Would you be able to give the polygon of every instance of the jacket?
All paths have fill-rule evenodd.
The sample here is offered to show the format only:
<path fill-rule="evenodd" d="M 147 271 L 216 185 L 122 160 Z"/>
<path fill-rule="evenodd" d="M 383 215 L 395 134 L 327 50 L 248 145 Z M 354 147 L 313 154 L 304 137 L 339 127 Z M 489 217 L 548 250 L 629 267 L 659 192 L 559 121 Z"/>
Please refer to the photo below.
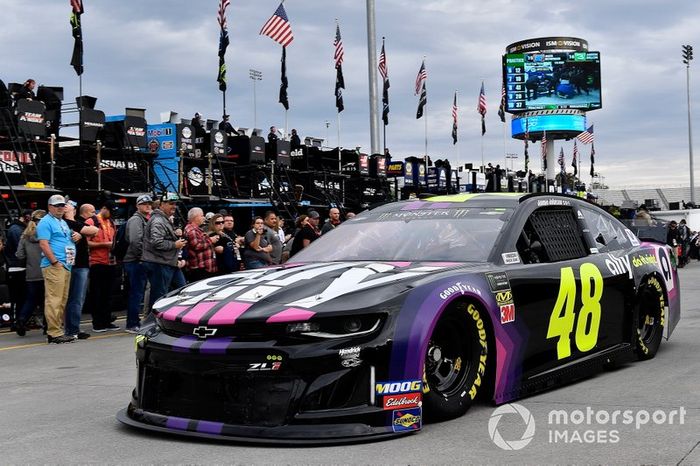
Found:
<path fill-rule="evenodd" d="M 20 267 L 19 261 L 17 260 L 16 255 L 20 240 L 26 225 L 18 220 L 15 220 L 7 231 L 7 240 L 5 249 L 5 253 L 8 263 L 8 267 Z"/>
<path fill-rule="evenodd" d="M 144 228 L 143 241 L 142 261 L 149 262 L 177 267 L 178 255 L 178 251 L 175 245 L 177 238 L 174 227 L 166 215 L 159 209 L 155 209 L 152 213 L 151 217 Z"/>
<path fill-rule="evenodd" d="M 30 282 L 43 281 L 43 276 L 40 265 L 42 254 L 38 239 L 34 236 L 28 238 L 23 236 L 20 240 L 16 255 L 17 259 L 21 260 L 26 260 L 26 281 Z"/>
<path fill-rule="evenodd" d="M 141 213 L 136 211 L 129 219 L 126 225 L 126 230 L 125 235 L 128 242 L 128 247 L 123 262 L 137 262 L 142 260 L 142 256 L 144 239 L 144 232 L 148 219 Z"/>

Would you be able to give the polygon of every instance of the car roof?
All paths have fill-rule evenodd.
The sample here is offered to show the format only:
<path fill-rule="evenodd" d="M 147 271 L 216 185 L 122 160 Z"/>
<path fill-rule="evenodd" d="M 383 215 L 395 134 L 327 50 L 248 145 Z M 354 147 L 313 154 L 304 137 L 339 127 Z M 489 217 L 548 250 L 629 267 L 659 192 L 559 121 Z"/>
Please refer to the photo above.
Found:
<path fill-rule="evenodd" d="M 532 198 L 550 198 L 554 197 L 574 201 L 581 201 L 587 204 L 596 205 L 578 197 L 559 193 L 530 193 L 508 192 L 489 192 L 485 193 L 466 193 L 432 196 L 421 199 L 416 199 L 385 203 L 370 209 L 374 213 L 379 213 L 406 210 L 439 209 L 478 208 L 495 208 L 514 209 L 520 204 Z"/>

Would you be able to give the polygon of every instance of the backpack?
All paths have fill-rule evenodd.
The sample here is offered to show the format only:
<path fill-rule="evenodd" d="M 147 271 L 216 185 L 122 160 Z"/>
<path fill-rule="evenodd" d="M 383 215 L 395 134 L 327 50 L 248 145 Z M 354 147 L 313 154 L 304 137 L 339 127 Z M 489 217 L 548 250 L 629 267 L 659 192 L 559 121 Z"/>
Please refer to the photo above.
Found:
<path fill-rule="evenodd" d="M 126 231 L 127 221 L 119 226 L 116 233 L 113 241 L 112 252 L 113 256 L 119 261 L 123 261 L 126 254 L 129 246 L 129 242 L 126 237 Z"/>

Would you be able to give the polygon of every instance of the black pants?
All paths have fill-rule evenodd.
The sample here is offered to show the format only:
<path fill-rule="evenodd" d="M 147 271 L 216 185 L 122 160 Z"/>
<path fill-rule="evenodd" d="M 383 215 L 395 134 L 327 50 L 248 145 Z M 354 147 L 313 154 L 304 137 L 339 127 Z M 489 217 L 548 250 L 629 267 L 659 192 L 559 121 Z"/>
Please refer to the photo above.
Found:
<path fill-rule="evenodd" d="M 20 271 L 8 272 L 8 287 L 10 296 L 11 306 L 12 306 L 11 311 L 13 325 L 17 320 L 19 314 L 23 307 L 25 301 L 26 285 L 26 274 L 24 270 Z"/>
<path fill-rule="evenodd" d="M 201 268 L 197 269 L 188 270 L 185 274 L 188 283 L 191 283 L 209 278 L 213 276 L 214 274 L 206 271 L 206 269 Z"/>
<path fill-rule="evenodd" d="M 89 279 L 89 290 L 90 296 L 89 305 L 92 315 L 92 320 L 93 328 L 98 329 L 107 328 L 111 322 L 111 306 L 112 293 L 114 286 L 116 266 L 110 265 L 105 265 L 97 264 L 90 266 Z"/>

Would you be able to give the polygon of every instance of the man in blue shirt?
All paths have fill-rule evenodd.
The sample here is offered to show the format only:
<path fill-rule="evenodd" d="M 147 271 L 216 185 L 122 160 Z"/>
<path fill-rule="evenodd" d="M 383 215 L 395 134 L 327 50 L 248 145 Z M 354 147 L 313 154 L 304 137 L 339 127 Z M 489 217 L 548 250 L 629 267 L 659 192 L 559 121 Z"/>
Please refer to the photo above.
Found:
<path fill-rule="evenodd" d="M 79 241 L 80 235 L 72 231 L 63 219 L 66 203 L 65 198 L 60 195 L 52 195 L 48 202 L 48 214 L 37 224 L 37 236 L 42 253 L 41 267 L 45 286 L 45 315 L 47 322 L 48 343 L 66 343 L 74 341 L 74 337 L 63 334 L 63 324 L 66 304 L 69 292 L 71 268 L 75 261 L 76 251 L 75 242 Z"/>

